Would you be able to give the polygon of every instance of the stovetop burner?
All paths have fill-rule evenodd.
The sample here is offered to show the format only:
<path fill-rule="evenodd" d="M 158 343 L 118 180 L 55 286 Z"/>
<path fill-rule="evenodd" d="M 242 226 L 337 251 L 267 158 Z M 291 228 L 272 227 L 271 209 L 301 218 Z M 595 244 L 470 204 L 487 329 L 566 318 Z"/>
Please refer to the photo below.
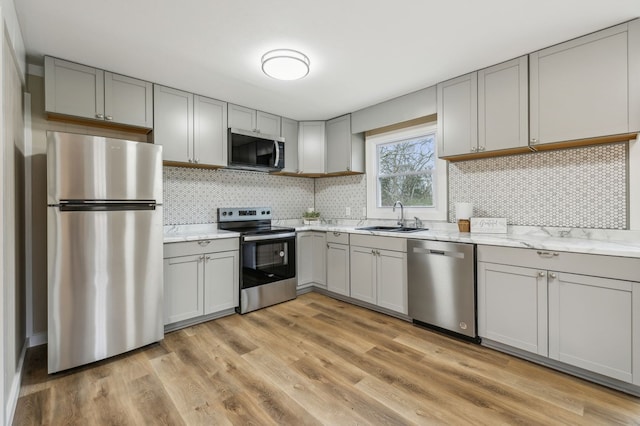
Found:
<path fill-rule="evenodd" d="M 270 207 L 261 207 L 257 208 L 218 208 L 218 228 L 241 233 L 243 235 L 259 235 L 295 232 L 294 228 L 278 226 L 271 226 L 271 220 L 272 216 Z"/>

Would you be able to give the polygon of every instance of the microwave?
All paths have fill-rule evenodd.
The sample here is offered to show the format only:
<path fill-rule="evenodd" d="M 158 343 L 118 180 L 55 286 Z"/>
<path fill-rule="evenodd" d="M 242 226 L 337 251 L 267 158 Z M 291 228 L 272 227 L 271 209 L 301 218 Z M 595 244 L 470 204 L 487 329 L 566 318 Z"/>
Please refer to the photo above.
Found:
<path fill-rule="evenodd" d="M 281 171 L 284 167 L 284 146 L 285 142 L 284 138 L 235 128 L 228 128 L 228 167 L 230 168 L 259 171 Z"/>

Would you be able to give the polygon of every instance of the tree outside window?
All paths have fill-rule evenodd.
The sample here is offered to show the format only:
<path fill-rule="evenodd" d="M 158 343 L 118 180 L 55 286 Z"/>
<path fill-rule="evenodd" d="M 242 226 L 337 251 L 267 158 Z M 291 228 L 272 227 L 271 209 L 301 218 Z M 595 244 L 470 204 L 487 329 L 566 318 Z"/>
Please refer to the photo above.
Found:
<path fill-rule="evenodd" d="M 419 137 L 377 145 L 377 201 L 378 207 L 390 207 L 399 200 L 407 207 L 434 207 L 435 182 L 434 178 L 436 159 L 435 131 Z"/>

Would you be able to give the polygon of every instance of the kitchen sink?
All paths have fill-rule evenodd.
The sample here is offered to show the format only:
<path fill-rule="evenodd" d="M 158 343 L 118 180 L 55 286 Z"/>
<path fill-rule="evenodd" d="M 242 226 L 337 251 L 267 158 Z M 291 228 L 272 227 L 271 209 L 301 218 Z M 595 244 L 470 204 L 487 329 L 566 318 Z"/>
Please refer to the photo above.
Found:
<path fill-rule="evenodd" d="M 390 226 L 371 226 L 367 227 L 355 228 L 358 230 L 376 231 L 393 232 L 397 232 L 404 233 L 421 231 L 428 230 L 425 228 L 406 227 Z"/>

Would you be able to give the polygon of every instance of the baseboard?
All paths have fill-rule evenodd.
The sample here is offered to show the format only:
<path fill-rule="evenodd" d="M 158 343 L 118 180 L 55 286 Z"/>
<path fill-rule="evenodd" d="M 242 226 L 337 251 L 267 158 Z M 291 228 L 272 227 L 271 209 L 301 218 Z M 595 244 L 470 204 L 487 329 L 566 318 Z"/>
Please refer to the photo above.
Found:
<path fill-rule="evenodd" d="M 6 426 L 9 426 L 13 424 L 14 416 L 20 392 L 24 364 L 26 356 L 27 346 L 27 341 L 26 340 L 21 351 L 15 375 L 8 395 L 5 409 L 6 419 Z"/>
<path fill-rule="evenodd" d="M 29 348 L 42 345 L 47 343 L 48 339 L 48 334 L 45 330 L 44 332 L 40 332 L 34 334 L 28 338 L 28 346 Z"/>

